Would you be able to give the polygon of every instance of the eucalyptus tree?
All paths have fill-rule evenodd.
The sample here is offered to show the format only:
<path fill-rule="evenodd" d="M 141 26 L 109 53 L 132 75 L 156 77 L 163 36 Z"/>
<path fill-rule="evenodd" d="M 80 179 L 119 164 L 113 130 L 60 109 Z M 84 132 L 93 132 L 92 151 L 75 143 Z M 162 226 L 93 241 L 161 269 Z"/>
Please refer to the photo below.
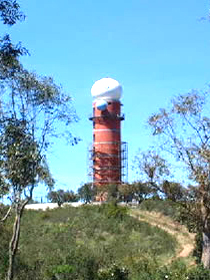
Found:
<path fill-rule="evenodd" d="M 166 198 L 174 202 L 182 201 L 186 200 L 186 196 L 190 189 L 185 189 L 180 183 L 166 180 L 162 183 L 162 189 L 164 193 L 165 198 Z"/>
<path fill-rule="evenodd" d="M 50 202 L 57 203 L 59 207 L 64 203 L 74 202 L 78 202 L 79 200 L 79 195 L 71 190 L 70 191 L 68 190 L 66 191 L 62 189 L 60 189 L 56 191 L 50 191 L 47 196 L 47 198 Z"/>
<path fill-rule="evenodd" d="M 77 138 L 73 137 L 70 131 L 70 126 L 72 122 L 77 121 L 77 117 L 69 94 L 65 93 L 60 85 L 57 85 L 51 77 L 41 76 L 24 68 L 19 59 L 22 55 L 27 54 L 27 50 L 19 44 L 13 44 L 8 34 L 0 38 L 0 195 L 6 194 L 10 200 L 11 206 L 6 214 L 0 221 L 5 222 L 12 210 L 14 213 L 14 221 L 12 237 L 9 246 L 9 265 L 6 279 L 11 280 L 14 278 L 15 266 L 15 256 L 17 252 L 20 233 L 21 218 L 25 207 L 32 197 L 34 189 L 38 183 L 43 182 L 49 187 L 52 187 L 54 182 L 49 170 L 46 159 L 46 155 L 47 149 L 52 142 L 53 137 L 59 137 L 64 136 L 72 144 L 77 143 Z M 7 1 L 0 0 L 0 17 L 4 24 L 11 25 L 15 24 L 19 20 L 23 20 L 24 16 L 20 10 L 19 4 L 15 0 Z"/>
<path fill-rule="evenodd" d="M 68 141 L 72 144 L 76 143 L 77 139 L 72 136 L 69 127 L 72 122 L 77 120 L 75 112 L 72 106 L 71 99 L 69 95 L 63 92 L 61 87 L 56 85 L 51 77 L 41 77 L 27 71 L 20 66 L 19 72 L 15 73 L 13 78 L 6 81 L 6 85 L 0 96 L 0 140 L 1 144 L 0 151 L 0 171 L 1 177 L 9 191 L 9 197 L 11 201 L 11 206 L 14 207 L 16 215 L 13 234 L 13 238 L 10 245 L 10 259 L 16 253 L 18 241 L 14 243 L 13 240 L 18 240 L 21 215 L 26 204 L 31 200 L 33 191 L 38 182 L 43 181 L 49 186 L 52 186 L 53 182 L 48 169 L 45 156 L 47 148 L 52 142 L 53 137 L 66 136 Z M 12 267 L 9 273 L 12 275 Z M 8 279 L 12 279 L 12 276 L 8 276 Z M 10 265 L 15 262 L 11 260 Z"/>
<path fill-rule="evenodd" d="M 202 232 L 202 263 L 206 268 L 210 268 L 210 113 L 209 108 L 210 102 L 209 92 L 204 93 L 196 91 L 193 91 L 187 94 L 180 95 L 173 99 L 169 108 L 164 109 L 160 109 L 158 113 L 153 114 L 148 121 L 153 133 L 158 139 L 162 149 L 169 152 L 174 155 L 176 159 L 180 162 L 180 169 L 183 169 L 183 163 L 190 179 L 194 181 L 197 185 L 196 199 L 195 203 L 191 203 L 194 207 L 190 209 L 194 212 L 194 217 L 197 217 L 197 222 L 199 230 Z"/>
<path fill-rule="evenodd" d="M 22 46 L 20 42 L 16 44 L 12 43 L 9 33 L 5 34 L 1 34 L 0 37 L 0 91 L 5 84 L 3 83 L 8 80 L 13 78 L 14 74 L 17 73 L 20 69 L 19 57 L 28 54 L 28 51 Z M 23 21 L 25 19 L 25 15 L 21 12 L 19 4 L 16 0 L 0 0 L 0 19 L 4 25 L 11 27 L 19 21 Z"/>
<path fill-rule="evenodd" d="M 46 151 L 48 147 L 52 142 L 53 137 L 66 136 L 68 140 L 72 144 L 76 143 L 77 139 L 72 136 L 69 129 L 70 124 L 77 119 L 75 112 L 72 106 L 70 96 L 62 91 L 61 87 L 56 85 L 51 77 L 38 77 L 35 73 L 31 73 L 21 67 L 19 72 L 15 74 L 14 78 L 7 81 L 6 86 L 2 92 L 0 98 L 1 109 L 0 110 L 0 140 L 1 144 L 0 151 L 0 171 L 2 184 L 9 192 L 9 197 L 11 201 L 11 205 L 14 209 L 16 214 L 13 235 L 10 246 L 10 257 L 14 256 L 17 249 L 21 215 L 26 204 L 31 200 L 33 191 L 38 182 L 43 181 L 49 186 L 53 186 L 53 181 L 50 175 L 46 162 Z M 12 276 L 8 277 L 8 279 L 12 279 Z M 11 264 L 14 263 L 11 259 Z M 12 270 L 9 274 L 12 275 Z"/>
<path fill-rule="evenodd" d="M 143 151 L 139 150 L 138 151 L 135 156 L 133 164 L 133 168 L 141 179 L 142 182 L 147 185 L 148 190 L 149 190 L 151 194 L 153 192 L 154 193 L 163 192 L 161 185 L 164 179 L 165 178 L 170 175 L 169 169 L 169 165 L 167 161 L 163 158 L 153 149 L 147 151 Z"/>

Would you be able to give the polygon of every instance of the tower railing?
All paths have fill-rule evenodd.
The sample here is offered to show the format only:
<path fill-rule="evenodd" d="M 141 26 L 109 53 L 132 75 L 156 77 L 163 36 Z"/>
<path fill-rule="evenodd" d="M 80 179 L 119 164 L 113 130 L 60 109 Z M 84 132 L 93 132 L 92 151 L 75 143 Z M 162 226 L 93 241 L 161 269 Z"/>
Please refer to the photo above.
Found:
<path fill-rule="evenodd" d="M 101 184 L 107 183 L 107 180 L 106 182 L 102 180 L 96 180 L 96 178 L 94 178 L 94 174 L 95 174 L 101 170 L 107 170 L 107 171 L 110 175 L 115 173 L 116 169 L 120 170 L 121 177 L 120 181 L 112 183 L 126 183 L 128 180 L 128 147 L 127 142 L 117 142 L 119 143 L 115 143 L 118 145 L 119 153 L 117 154 L 110 153 L 110 149 L 104 150 L 104 146 L 103 149 L 103 153 L 99 154 L 95 149 L 94 143 L 89 145 L 88 154 L 88 168 L 87 173 L 88 181 L 91 182 L 95 182 Z M 102 158 L 106 159 L 107 157 L 107 162 L 106 164 L 106 160 L 103 160 L 103 164 L 101 166 L 97 165 L 97 167 L 94 163 L 97 157 L 98 158 Z M 120 161 L 119 161 L 117 165 L 113 165 L 113 166 L 109 164 L 111 158 L 119 158 Z M 100 145 L 103 145 L 107 143 L 97 143 L 97 151 L 99 147 L 99 151 L 100 149 Z M 111 183 L 113 182 L 108 182 Z"/>
<path fill-rule="evenodd" d="M 125 114 L 110 114 L 109 112 L 109 114 L 97 116 L 89 115 L 89 120 L 94 121 L 92 120 L 99 119 L 104 119 L 102 118 L 111 119 L 118 119 L 122 121 L 123 120 L 125 120 Z"/>

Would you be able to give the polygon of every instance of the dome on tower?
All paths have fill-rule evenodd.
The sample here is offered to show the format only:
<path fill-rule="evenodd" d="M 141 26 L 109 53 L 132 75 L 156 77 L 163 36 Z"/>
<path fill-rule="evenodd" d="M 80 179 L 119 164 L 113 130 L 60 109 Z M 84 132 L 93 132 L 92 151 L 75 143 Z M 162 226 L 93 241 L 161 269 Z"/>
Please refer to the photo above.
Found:
<path fill-rule="evenodd" d="M 119 82 L 111 78 L 103 78 L 95 82 L 91 89 L 91 93 L 93 98 L 97 99 L 106 100 L 118 100 L 121 98 L 122 92 L 122 87 L 119 83 Z"/>

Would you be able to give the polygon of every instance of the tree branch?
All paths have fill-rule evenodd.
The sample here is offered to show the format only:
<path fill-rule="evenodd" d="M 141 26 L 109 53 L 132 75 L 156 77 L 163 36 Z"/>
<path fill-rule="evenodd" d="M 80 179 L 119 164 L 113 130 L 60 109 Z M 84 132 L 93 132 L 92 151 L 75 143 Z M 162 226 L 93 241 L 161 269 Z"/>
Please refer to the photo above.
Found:
<path fill-rule="evenodd" d="M 10 206 L 6 214 L 0 221 L 2 223 L 6 221 L 9 216 L 12 209 L 12 206 Z"/>

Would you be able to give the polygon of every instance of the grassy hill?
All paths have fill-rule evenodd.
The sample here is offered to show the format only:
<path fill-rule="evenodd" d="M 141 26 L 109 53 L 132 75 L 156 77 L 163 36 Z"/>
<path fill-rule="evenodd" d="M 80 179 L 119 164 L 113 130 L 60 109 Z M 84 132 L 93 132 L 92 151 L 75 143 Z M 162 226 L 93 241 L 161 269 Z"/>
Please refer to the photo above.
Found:
<path fill-rule="evenodd" d="M 22 228 L 16 266 L 16 280 L 69 280 L 73 279 L 84 280 L 120 280 L 127 279 L 134 280 L 191 279 L 210 279 L 210 278 L 189 278 L 186 263 L 180 260 L 181 255 L 177 255 L 182 251 L 185 241 L 181 244 L 177 236 L 168 230 L 163 226 L 165 219 L 163 215 L 162 218 L 162 226 L 158 225 L 158 219 L 161 220 L 161 218 L 153 217 L 144 211 L 138 210 L 132 210 L 111 204 L 99 206 L 84 206 L 76 208 L 72 207 L 59 208 L 45 211 L 37 211 L 29 210 L 25 211 L 22 224 Z M 0 273 L 3 280 L 3 275 L 7 262 L 7 256 L 5 246 L 5 239 L 9 238 L 10 226 L 3 228 L 0 235 L 1 241 L 4 236 L 3 257 L 0 252 Z M 187 232 L 183 232 L 183 228 L 176 231 L 182 231 L 181 235 L 187 238 L 183 240 L 190 240 Z M 170 278 L 165 277 L 171 273 Z M 189 259 L 190 252 L 186 257 Z"/>

